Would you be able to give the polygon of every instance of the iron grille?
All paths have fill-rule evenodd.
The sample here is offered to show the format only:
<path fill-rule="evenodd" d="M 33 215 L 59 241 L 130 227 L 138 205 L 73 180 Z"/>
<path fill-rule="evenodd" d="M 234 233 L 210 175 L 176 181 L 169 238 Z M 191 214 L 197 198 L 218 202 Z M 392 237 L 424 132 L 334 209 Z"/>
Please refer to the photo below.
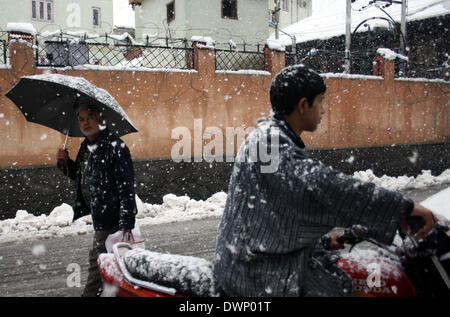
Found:
<path fill-rule="evenodd" d="M 232 49 L 215 49 L 215 62 L 216 70 L 228 70 L 232 71 L 245 70 L 266 70 L 265 56 L 264 52 L 259 52 L 259 46 L 257 46 L 258 50 L 256 51 L 249 51 L 245 50 L 245 46 L 243 51 Z"/>
<path fill-rule="evenodd" d="M 151 45 L 114 43 L 113 39 L 106 37 L 106 41 L 102 43 L 82 40 L 74 40 L 61 38 L 60 40 L 47 40 L 36 45 L 36 66 L 46 66 L 61 67 L 83 65 L 97 65 L 121 68 L 158 68 L 189 69 L 193 68 L 193 49 L 187 46 L 187 41 L 182 42 L 178 41 L 173 46 L 169 41 L 165 40 L 168 45 Z"/>

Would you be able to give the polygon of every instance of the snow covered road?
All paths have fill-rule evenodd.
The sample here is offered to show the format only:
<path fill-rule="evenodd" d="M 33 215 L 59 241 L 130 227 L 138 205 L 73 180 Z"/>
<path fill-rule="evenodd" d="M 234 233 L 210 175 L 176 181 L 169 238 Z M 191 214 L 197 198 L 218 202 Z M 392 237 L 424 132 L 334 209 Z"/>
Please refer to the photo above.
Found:
<path fill-rule="evenodd" d="M 87 278 L 88 256 L 88 251 L 92 241 L 92 232 L 88 234 L 53 238 L 49 240 L 29 240 L 22 242 L 8 242 L 0 244 L 0 296 L 39 297 L 63 296 L 65 297 L 80 296 Z M 144 226 L 140 228 L 148 250 L 196 256 L 212 260 L 215 248 L 215 241 L 219 220 L 218 216 L 213 218 Z M 79 285 L 77 279 L 77 273 L 79 273 Z"/>

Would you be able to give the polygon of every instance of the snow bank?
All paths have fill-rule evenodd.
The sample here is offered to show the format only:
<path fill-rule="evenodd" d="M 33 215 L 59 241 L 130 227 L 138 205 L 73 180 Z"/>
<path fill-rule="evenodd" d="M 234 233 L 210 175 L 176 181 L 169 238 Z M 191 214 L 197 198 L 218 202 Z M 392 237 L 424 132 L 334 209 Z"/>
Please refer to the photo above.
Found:
<path fill-rule="evenodd" d="M 66 236 L 87 234 L 93 231 L 91 216 L 86 216 L 79 219 L 72 223 L 73 215 L 73 210 L 71 206 L 65 203 L 57 207 L 47 216 L 45 215 L 35 216 L 24 210 L 18 210 L 15 218 L 0 221 L 0 242 L 6 242 L 37 239 L 47 239 Z M 179 221 L 183 221 L 213 217 L 218 217 L 222 214 L 225 204 L 227 194 L 223 192 L 218 192 L 205 201 L 191 199 L 187 196 L 183 196 L 179 197 L 172 194 L 164 195 L 162 205 L 144 203 L 137 195 L 136 200 L 138 209 L 137 222 L 140 226 L 145 225 L 152 225 Z"/>
<path fill-rule="evenodd" d="M 378 185 L 391 190 L 398 191 L 410 189 L 417 189 L 426 188 L 434 185 L 445 184 L 450 184 L 450 169 L 446 170 L 438 176 L 433 176 L 430 170 L 423 170 L 421 174 L 416 177 L 410 176 L 411 177 L 406 176 L 392 177 L 384 175 L 381 177 L 377 177 L 370 168 L 369 170 L 356 172 L 352 175 L 354 177 L 367 182 L 372 182 Z"/>
<path fill-rule="evenodd" d="M 184 221 L 209 217 L 221 216 L 226 203 L 227 194 L 223 192 L 218 192 L 205 201 L 192 199 L 187 196 L 177 196 L 173 194 L 168 194 L 163 197 L 163 205 L 144 203 L 137 196 L 137 203 L 138 211 L 137 218 L 140 225 L 157 224 L 178 221 Z"/>
<path fill-rule="evenodd" d="M 91 216 L 83 217 L 72 223 L 73 213 L 72 207 L 67 204 L 62 204 L 54 209 L 48 216 L 44 215 L 35 216 L 24 210 L 18 210 L 15 218 L 0 221 L 0 243 L 5 242 L 27 240 L 42 238 L 50 238 L 86 234 L 93 231 Z M 137 217 L 137 222 L 140 226 L 147 225 L 154 225 L 172 222 L 206 218 L 211 217 L 220 217 L 225 206 L 227 194 L 223 192 L 219 192 L 204 200 L 194 200 L 187 196 L 178 196 L 170 194 L 164 196 L 162 204 L 152 204 L 143 202 L 137 195 L 136 199 L 138 212 Z M 362 180 L 372 182 L 380 186 L 393 190 L 418 189 L 441 184 L 450 184 L 450 168 L 438 176 L 432 176 L 430 171 L 423 171 L 421 175 L 414 177 L 403 176 L 399 177 L 390 177 L 385 175 L 377 178 L 371 170 L 356 172 L 353 176 Z M 450 219 L 450 187 L 428 199 L 422 203 L 434 212 L 441 214 Z"/>

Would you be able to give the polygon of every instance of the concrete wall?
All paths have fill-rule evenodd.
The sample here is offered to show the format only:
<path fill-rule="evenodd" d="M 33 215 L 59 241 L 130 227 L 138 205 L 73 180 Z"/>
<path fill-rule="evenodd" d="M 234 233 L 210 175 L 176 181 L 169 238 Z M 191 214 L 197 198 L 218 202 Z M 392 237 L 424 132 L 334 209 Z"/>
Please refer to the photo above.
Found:
<path fill-rule="evenodd" d="M 58 73 L 75 76 L 83 76 L 94 84 L 109 91 L 122 106 L 140 132 L 123 137 L 135 159 L 170 158 L 172 146 L 177 142 L 171 138 L 173 128 L 186 126 L 194 136 L 194 119 L 201 118 L 203 128 L 214 126 L 221 128 L 255 126 L 257 118 L 269 114 L 268 96 L 267 89 L 270 84 L 271 76 L 270 72 L 262 72 L 252 75 L 241 73 L 215 73 L 214 54 L 208 49 L 199 49 L 197 55 L 198 70 L 152 72 L 136 71 L 66 70 Z M 64 143 L 64 136 L 47 128 L 28 122 L 14 104 L 4 95 L 18 80 L 21 76 L 46 72 L 59 72 L 54 69 L 36 69 L 32 67 L 33 53 L 29 46 L 15 43 L 10 46 L 12 69 L 0 69 L 0 111 L 3 115 L 0 119 L 0 134 L 4 136 L 0 140 L 0 166 L 31 166 L 53 164 L 54 152 Z M 73 138 L 69 140 L 69 151 L 75 156 L 81 139 Z M 285 64 L 279 64 L 277 71 Z"/>
<path fill-rule="evenodd" d="M 201 119 L 201 134 L 210 126 L 220 128 L 225 136 L 226 127 L 254 127 L 258 118 L 269 115 L 270 107 L 268 92 L 273 74 L 277 73 L 284 65 L 284 53 L 268 51 L 269 72 L 246 73 L 240 72 L 215 72 L 214 51 L 209 49 L 197 49 L 197 70 L 152 72 L 140 71 L 77 70 L 35 69 L 32 64 L 33 52 L 29 46 L 14 42 L 10 47 L 12 69 L 0 69 L 0 136 L 0 166 L 30 166 L 54 164 L 54 154 L 64 141 L 64 136 L 47 128 L 28 122 L 14 104 L 3 95 L 18 81 L 21 76 L 45 72 L 57 72 L 74 76 L 83 76 L 94 84 L 109 91 L 122 106 L 140 132 L 124 136 L 135 159 L 171 158 L 171 149 L 178 140 L 172 138 L 172 130 L 178 127 L 186 127 L 194 137 L 195 119 Z M 311 148 L 346 148 L 448 142 L 450 134 L 449 116 L 450 84 L 443 81 L 423 81 L 393 80 L 393 62 L 388 62 L 385 78 L 369 76 L 364 77 L 325 75 L 328 88 L 324 102 L 326 111 L 318 131 L 304 136 L 305 143 Z M 73 138 L 69 142 L 69 151 L 75 156 L 81 139 Z"/>

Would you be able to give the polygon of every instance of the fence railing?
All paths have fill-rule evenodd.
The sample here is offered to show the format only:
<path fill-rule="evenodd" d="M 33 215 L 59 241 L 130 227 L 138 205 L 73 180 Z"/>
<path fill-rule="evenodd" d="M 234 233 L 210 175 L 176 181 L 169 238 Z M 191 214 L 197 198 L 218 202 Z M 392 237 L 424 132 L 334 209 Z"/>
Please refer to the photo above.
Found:
<path fill-rule="evenodd" d="M 8 63 L 9 56 L 8 51 L 8 33 L 3 31 L 0 31 L 0 65 L 7 65 Z"/>
<path fill-rule="evenodd" d="M 119 68 L 158 68 L 181 69 L 194 69 L 194 51 L 191 41 L 184 39 L 154 38 L 146 38 L 145 43 L 138 43 L 129 36 L 106 35 L 93 37 L 88 34 L 78 36 L 72 34 L 56 33 L 49 37 L 37 36 L 35 47 L 35 65 L 43 67 L 71 67 L 81 65 L 98 65 Z M 215 48 L 217 70 L 263 70 L 265 65 L 263 45 L 241 44 L 228 45 L 217 44 Z M 254 50 L 248 50 L 254 46 Z M 236 49 L 241 47 L 244 49 Z"/>
<path fill-rule="evenodd" d="M 1 53 L 0 60 L 0 65 L 7 65 L 8 63 L 8 45 L 7 41 L 3 40 L 0 40 L 0 49 Z"/>
<path fill-rule="evenodd" d="M 66 33 L 58 31 L 37 34 L 34 41 L 34 63 L 36 67 L 73 67 L 83 65 L 95 65 L 120 69 L 156 68 L 179 69 L 195 69 L 195 51 L 192 45 L 192 41 L 181 39 L 150 37 L 145 38 L 143 43 L 136 42 L 129 34 L 118 35 L 106 34 L 101 36 L 96 34 L 82 33 Z M 230 43 L 217 43 L 214 48 L 216 61 L 215 62 L 216 70 L 228 70 L 232 71 L 245 70 L 265 70 L 266 64 L 263 44 L 238 44 Z M 0 64 L 8 64 L 9 60 L 8 45 L 8 33 L 0 31 Z"/>
<path fill-rule="evenodd" d="M 35 66 L 43 66 L 62 67 L 84 65 L 97 65 L 121 68 L 164 68 L 187 69 L 193 68 L 192 58 L 194 50 L 187 41 L 178 39 L 174 40 L 162 39 L 152 39 L 151 43 L 147 40 L 146 44 L 136 43 L 132 38 L 115 36 L 105 36 L 101 38 L 90 39 L 88 38 L 69 38 L 62 34 L 58 38 L 48 39 L 41 39 L 36 41 L 35 56 Z M 163 42 L 163 46 L 158 44 Z"/>
<path fill-rule="evenodd" d="M 297 64 L 303 64 L 308 67 L 313 69 L 320 73 L 343 73 L 345 69 L 345 52 L 341 51 L 319 50 L 315 50 L 314 54 L 309 53 L 312 51 L 300 50 L 295 54 L 291 52 L 286 52 L 285 57 L 286 66 Z M 449 63 L 440 61 L 436 58 L 419 61 L 413 56 L 409 56 L 409 62 L 399 59 L 395 64 L 395 76 L 399 77 L 436 79 L 448 78 L 449 67 Z M 350 74 L 372 75 L 373 71 L 374 61 L 377 54 L 375 49 L 367 49 L 369 50 L 352 51 L 350 55 Z"/>
<path fill-rule="evenodd" d="M 216 59 L 216 70 L 228 70 L 232 71 L 245 70 L 265 70 L 265 57 L 264 53 L 260 52 L 249 52 L 215 49 Z"/>
<path fill-rule="evenodd" d="M 215 62 L 216 70 L 227 70 L 231 71 L 246 70 L 265 70 L 265 56 L 262 45 L 255 45 L 243 44 L 237 45 L 233 43 L 233 45 L 229 45 L 217 43 L 215 51 Z M 240 49 L 237 47 L 243 47 Z"/>

